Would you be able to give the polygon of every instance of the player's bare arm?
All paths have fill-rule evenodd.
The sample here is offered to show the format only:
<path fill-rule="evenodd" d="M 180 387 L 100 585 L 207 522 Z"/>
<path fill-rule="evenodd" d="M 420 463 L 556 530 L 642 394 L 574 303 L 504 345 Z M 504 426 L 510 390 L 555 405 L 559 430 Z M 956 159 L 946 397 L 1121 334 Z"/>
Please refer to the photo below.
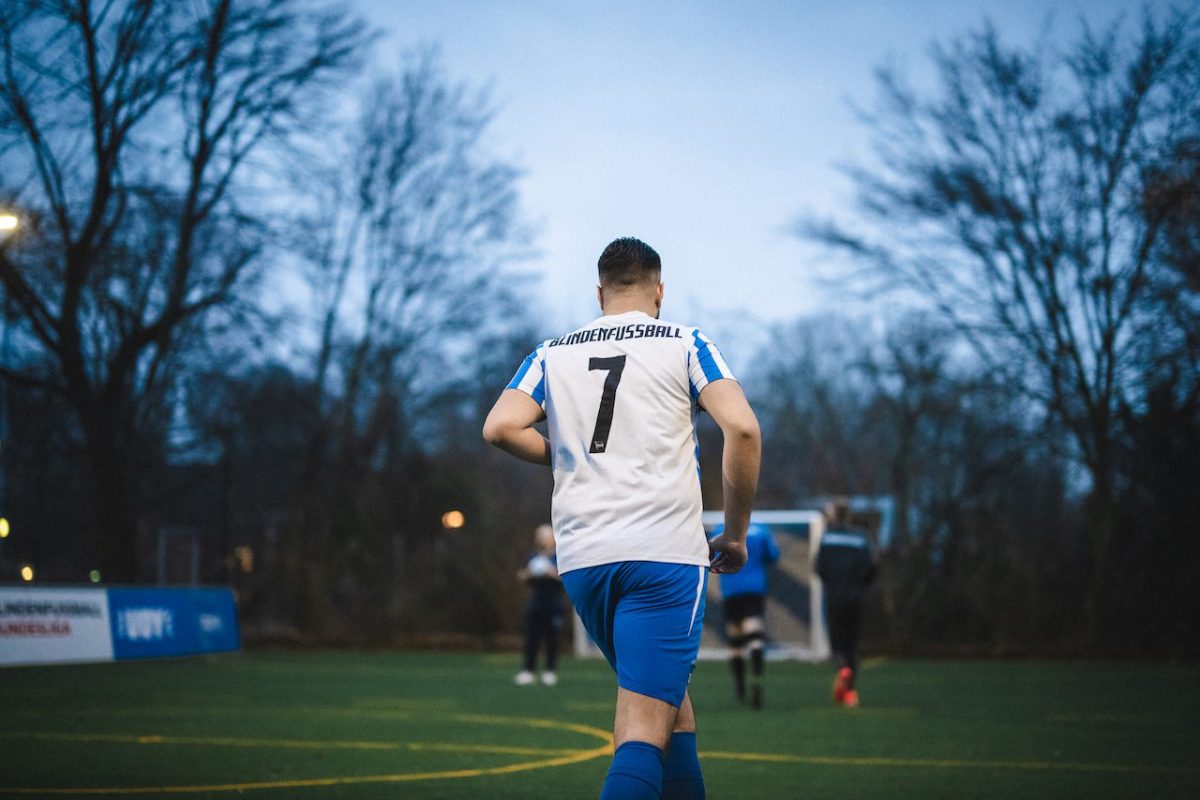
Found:
<path fill-rule="evenodd" d="M 761 433 L 757 419 L 738 383 L 734 380 L 724 379 L 711 382 L 700 392 L 700 403 L 722 430 L 724 440 L 722 461 L 725 525 L 724 532 L 710 541 L 713 573 L 735 573 L 745 564 L 747 557 L 745 541 L 758 480 L 761 450 Z"/>
<path fill-rule="evenodd" d="M 543 408 L 525 392 L 507 388 L 498 399 L 486 418 L 483 429 L 483 437 L 487 442 L 516 457 L 529 462 L 549 466 L 551 462 L 549 440 L 532 426 L 545 418 Z"/>

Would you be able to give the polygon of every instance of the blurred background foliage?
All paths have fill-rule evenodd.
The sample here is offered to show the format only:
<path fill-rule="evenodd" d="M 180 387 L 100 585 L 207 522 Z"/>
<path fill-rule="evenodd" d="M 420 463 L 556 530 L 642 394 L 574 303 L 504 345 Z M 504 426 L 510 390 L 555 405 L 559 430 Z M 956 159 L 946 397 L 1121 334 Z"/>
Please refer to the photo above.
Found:
<path fill-rule="evenodd" d="M 497 644 L 516 632 L 523 590 L 513 577 L 549 507 L 550 474 L 489 451 L 478 435 L 484 414 L 527 351 L 550 331 L 520 264 L 537 239 L 520 206 L 520 168 L 493 154 L 487 133 L 496 108 L 488 92 L 446 74 L 435 49 L 416 50 L 391 72 L 362 68 L 375 34 L 343 10 L 290 0 L 216 0 L 210 3 L 8 3 L 0 23 L 0 205 L 18 212 L 22 225 L 1 242 L 3 416 L 0 503 L 14 530 L 0 552 L 0 580 L 16 580 L 18 564 L 36 563 L 39 581 L 153 582 L 176 562 L 172 541 L 194 547 L 199 580 L 235 585 L 249 637 L 327 643 Z M 861 122 L 876 136 L 875 160 L 850 168 L 860 212 L 849 220 L 801 219 L 796 235 L 824 243 L 857 266 L 839 278 L 844 305 L 762 331 L 749 315 L 753 350 L 731 352 L 766 434 L 759 508 L 801 508 L 826 495 L 889 495 L 898 509 L 871 615 L 873 646 L 895 652 L 1200 654 L 1200 35 L 1194 13 L 1145 11 L 1137 21 L 1080 33 L 1068 49 L 1008 47 L 988 25 L 931 52 L 939 82 L 919 92 L 885 69 Z M 702 452 L 706 507 L 719 507 L 719 436 L 706 426 Z M 443 524 L 450 510 L 462 512 L 462 527 Z"/>

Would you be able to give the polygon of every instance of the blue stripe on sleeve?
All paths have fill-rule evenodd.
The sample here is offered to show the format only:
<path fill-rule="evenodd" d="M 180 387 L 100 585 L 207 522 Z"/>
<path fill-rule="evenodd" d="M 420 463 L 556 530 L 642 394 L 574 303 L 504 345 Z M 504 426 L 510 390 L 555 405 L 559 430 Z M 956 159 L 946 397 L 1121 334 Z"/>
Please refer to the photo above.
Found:
<path fill-rule="evenodd" d="M 540 405 L 543 403 L 545 396 L 545 373 L 543 367 L 543 374 L 531 393 L 532 399 Z"/>
<path fill-rule="evenodd" d="M 697 349 L 698 359 L 707 381 L 711 382 L 725 377 L 717 365 L 711 354 L 708 342 L 701 340 L 699 329 L 693 331 L 694 341 Z"/>
<path fill-rule="evenodd" d="M 511 381 L 506 387 L 508 389 L 518 389 L 521 382 L 531 367 L 537 354 L 536 348 L 535 351 L 531 352 L 526 358 Z"/>

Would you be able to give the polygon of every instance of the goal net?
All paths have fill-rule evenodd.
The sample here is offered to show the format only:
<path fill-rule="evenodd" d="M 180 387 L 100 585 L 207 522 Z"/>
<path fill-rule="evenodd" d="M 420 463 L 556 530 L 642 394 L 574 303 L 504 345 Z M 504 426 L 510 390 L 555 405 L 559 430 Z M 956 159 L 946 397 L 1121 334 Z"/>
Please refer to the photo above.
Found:
<path fill-rule="evenodd" d="M 820 584 L 814 570 L 816 553 L 824 527 L 824 518 L 819 511 L 791 510 L 754 511 L 751 522 L 764 525 L 770 529 L 780 549 L 780 559 L 768 569 L 768 594 L 766 606 L 767 658 L 818 661 L 828 657 L 829 646 L 824 617 Z M 708 584 L 707 604 L 699 658 L 704 659 L 723 659 L 728 657 L 728 646 L 724 633 L 724 619 L 718 577 L 713 575 Z M 574 648 L 576 656 L 597 657 L 601 655 L 576 615 L 574 629 Z M 703 514 L 704 529 L 708 532 L 723 522 L 723 511 L 710 511 Z"/>

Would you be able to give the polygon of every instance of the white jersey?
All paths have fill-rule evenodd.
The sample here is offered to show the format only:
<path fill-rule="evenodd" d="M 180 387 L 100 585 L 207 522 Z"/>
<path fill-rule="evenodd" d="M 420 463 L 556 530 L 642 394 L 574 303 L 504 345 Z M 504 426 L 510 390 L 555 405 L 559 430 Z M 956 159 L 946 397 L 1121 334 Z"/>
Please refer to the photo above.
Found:
<path fill-rule="evenodd" d="M 699 392 L 711 381 L 734 377 L 716 347 L 695 327 L 660 321 L 640 311 L 602 317 L 568 335 L 543 342 L 526 359 L 507 388 L 523 391 L 544 407 L 547 416 L 554 481 L 552 516 L 560 572 L 622 561 L 651 561 L 696 565 L 708 564 L 708 546 L 701 520 L 702 506 L 695 422 Z"/>

